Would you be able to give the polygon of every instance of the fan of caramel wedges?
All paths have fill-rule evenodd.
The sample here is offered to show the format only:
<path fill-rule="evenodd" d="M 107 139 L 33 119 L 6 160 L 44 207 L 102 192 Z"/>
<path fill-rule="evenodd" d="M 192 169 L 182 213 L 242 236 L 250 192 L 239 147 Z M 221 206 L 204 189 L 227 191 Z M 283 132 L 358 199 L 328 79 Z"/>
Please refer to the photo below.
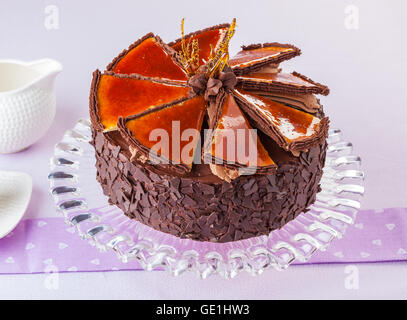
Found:
<path fill-rule="evenodd" d="M 230 181 L 242 174 L 273 174 L 277 167 L 271 151 L 266 149 L 260 137 L 265 135 L 275 141 L 279 147 L 295 155 L 326 139 L 330 119 L 321 115 L 320 106 L 315 94 L 327 95 L 330 89 L 296 72 L 284 74 L 279 67 L 280 62 L 302 54 L 299 49 L 291 45 L 275 43 L 269 43 L 244 46 L 233 58 L 229 58 L 228 44 L 235 32 L 236 24 L 235 18 L 231 24 L 223 24 L 185 35 L 183 19 L 181 27 L 183 37 L 167 45 L 157 36 L 150 33 L 134 43 L 111 62 L 103 73 L 97 70 L 93 73 L 92 88 L 90 98 L 90 111 L 93 127 L 102 132 L 118 131 L 128 145 L 132 155 L 131 160 L 165 167 L 181 175 L 190 172 L 195 162 L 201 160 L 209 164 L 213 173 L 226 181 Z M 257 135 L 255 130 L 260 130 L 263 135 Z"/>

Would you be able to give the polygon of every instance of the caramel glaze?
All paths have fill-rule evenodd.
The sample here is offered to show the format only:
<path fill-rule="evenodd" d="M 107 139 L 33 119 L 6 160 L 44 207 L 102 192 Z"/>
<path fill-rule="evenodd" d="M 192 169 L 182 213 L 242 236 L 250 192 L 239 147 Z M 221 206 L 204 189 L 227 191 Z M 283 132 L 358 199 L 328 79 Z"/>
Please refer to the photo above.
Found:
<path fill-rule="evenodd" d="M 239 98 L 246 101 L 256 109 L 257 113 L 261 115 L 272 127 L 276 128 L 288 143 L 297 140 L 313 135 L 318 129 L 320 119 L 310 114 L 287 106 L 269 99 L 256 94 L 250 93 L 241 89 L 235 89 L 234 92 Z"/>
<path fill-rule="evenodd" d="M 155 151 L 161 156 L 175 163 L 183 163 L 190 167 L 194 157 L 194 152 L 198 144 L 202 125 L 206 110 L 206 102 L 202 96 L 198 96 L 193 98 L 140 116 L 126 122 L 126 126 L 131 132 L 134 138 L 144 146 Z M 154 146 L 160 141 L 153 141 L 150 136 L 154 129 L 163 129 L 168 135 L 169 141 L 168 146 L 168 150 L 162 149 L 155 150 Z M 182 152 L 185 149 L 189 153 L 183 156 Z M 188 135 L 187 129 L 194 129 Z M 176 145 L 173 147 L 173 138 Z M 172 122 L 178 121 L 180 125 Z M 179 148 L 175 148 L 178 144 Z"/>
<path fill-rule="evenodd" d="M 272 160 L 257 135 L 257 154 L 253 154 L 249 152 L 249 130 L 252 129 L 247 119 L 238 106 L 232 95 L 227 94 L 223 104 L 222 109 L 213 138 L 211 148 L 211 154 L 226 161 L 227 161 L 228 149 L 228 135 L 226 130 L 234 132 L 235 142 L 235 154 L 234 158 L 237 163 L 239 159 L 238 154 L 238 147 L 237 134 L 238 130 L 245 130 L 245 139 L 244 153 L 249 157 L 245 157 L 246 163 L 238 163 L 245 166 L 256 164 L 254 165 L 258 167 L 274 165 L 274 161 Z"/>
<path fill-rule="evenodd" d="M 282 53 L 294 52 L 294 49 L 290 48 L 270 46 L 271 47 L 264 47 L 248 50 L 243 50 L 237 53 L 230 61 L 230 65 L 233 69 L 233 67 L 244 67 L 259 63 L 267 59 L 279 56 Z"/>
<path fill-rule="evenodd" d="M 131 77 L 127 77 L 103 74 L 100 79 L 97 94 L 98 113 L 101 122 L 106 129 L 116 128 L 118 117 L 125 117 L 139 113 L 152 107 L 161 105 L 189 95 L 190 88 L 176 84 L 162 83 Z"/>
<path fill-rule="evenodd" d="M 154 37 L 149 37 L 126 53 L 114 66 L 112 70 L 116 73 L 125 74 L 130 74 L 135 73 L 143 76 L 174 80 L 183 81 L 187 81 L 187 76 L 184 70 L 174 62 L 173 57 L 170 56 L 157 41 Z"/>
<path fill-rule="evenodd" d="M 211 44 L 214 50 L 222 39 L 228 28 L 220 28 L 218 29 L 210 29 L 194 35 L 185 39 L 186 42 L 196 39 L 198 40 L 199 47 L 199 51 L 200 65 L 202 65 L 207 62 L 211 52 Z M 178 52 L 181 50 L 181 41 L 177 41 L 176 43 L 172 45 L 172 48 Z"/>

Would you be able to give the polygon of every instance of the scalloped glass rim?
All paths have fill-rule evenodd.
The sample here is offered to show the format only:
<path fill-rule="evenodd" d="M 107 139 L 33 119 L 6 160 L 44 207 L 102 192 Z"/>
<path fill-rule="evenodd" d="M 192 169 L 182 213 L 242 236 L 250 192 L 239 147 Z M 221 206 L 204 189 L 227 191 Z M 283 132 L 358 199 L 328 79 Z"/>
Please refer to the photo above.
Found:
<path fill-rule="evenodd" d="M 80 237 L 88 240 L 101 251 L 113 250 L 123 263 L 135 258 L 145 270 L 164 269 L 177 276 L 185 271 L 194 271 L 201 279 L 213 274 L 218 274 L 226 278 L 232 278 L 243 271 L 256 275 L 268 268 L 283 270 L 296 260 L 305 262 L 318 250 L 325 251 L 333 239 L 342 237 L 348 225 L 354 222 L 364 190 L 363 184 L 364 174 L 360 169 L 361 158 L 352 154 L 352 143 L 342 141 L 340 129 L 329 130 L 327 157 L 321 184 L 322 191 L 317 195 L 317 199 L 308 212 L 303 213 L 280 229 L 272 232 L 268 235 L 227 243 L 200 242 L 188 239 L 182 239 L 155 230 L 125 216 L 122 211 L 115 206 L 109 205 L 96 178 L 94 150 L 89 143 L 91 137 L 90 122 L 86 119 L 80 119 L 73 129 L 67 130 L 62 139 L 55 147 L 54 155 L 50 161 L 51 171 L 49 175 L 50 191 L 58 211 L 62 213 L 67 224 L 75 227 Z"/>

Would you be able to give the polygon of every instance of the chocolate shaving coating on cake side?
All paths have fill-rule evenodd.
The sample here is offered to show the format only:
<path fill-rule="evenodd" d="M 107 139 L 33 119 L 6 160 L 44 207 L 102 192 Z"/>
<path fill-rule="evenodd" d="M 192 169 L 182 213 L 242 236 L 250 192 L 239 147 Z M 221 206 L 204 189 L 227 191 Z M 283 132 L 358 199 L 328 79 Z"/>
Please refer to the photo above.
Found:
<path fill-rule="evenodd" d="M 95 148 L 97 176 L 105 195 L 109 196 L 109 202 L 118 206 L 127 216 L 155 229 L 179 237 L 203 241 L 229 242 L 262 235 L 267 235 L 273 230 L 280 228 L 309 207 L 315 200 L 315 196 L 320 189 L 319 184 L 325 159 L 326 142 L 314 146 L 307 152 L 301 152 L 298 158 L 285 153 L 275 174 L 269 175 L 240 176 L 231 182 L 221 181 L 213 177 L 211 182 L 204 182 L 198 177 L 185 178 L 153 171 L 158 169 L 144 164 L 129 161 L 129 152 L 125 149 L 110 136 L 113 133 L 104 133 L 93 130 L 93 144 Z"/>
<path fill-rule="evenodd" d="M 92 79 L 90 92 L 89 101 L 89 110 L 91 123 L 93 128 L 97 130 L 102 131 L 105 127 L 101 124 L 101 120 L 98 113 L 98 109 L 97 88 L 98 88 L 100 79 L 101 73 L 99 70 L 95 70 L 92 75 Z"/>

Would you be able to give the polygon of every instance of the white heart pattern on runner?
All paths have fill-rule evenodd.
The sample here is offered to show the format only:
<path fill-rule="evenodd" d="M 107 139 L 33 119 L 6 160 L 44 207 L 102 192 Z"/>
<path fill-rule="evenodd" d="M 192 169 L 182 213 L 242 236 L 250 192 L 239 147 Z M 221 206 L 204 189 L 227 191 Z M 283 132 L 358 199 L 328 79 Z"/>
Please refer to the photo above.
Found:
<path fill-rule="evenodd" d="M 58 248 L 61 250 L 66 248 L 69 246 L 66 244 L 61 242 L 58 244 Z"/>
<path fill-rule="evenodd" d="M 363 223 L 359 223 L 354 225 L 356 227 L 354 228 L 363 229 Z"/>
<path fill-rule="evenodd" d="M 360 253 L 361 257 L 366 258 L 370 256 L 370 254 L 366 252 L 362 252 Z"/>
<path fill-rule="evenodd" d="M 393 230 L 395 228 L 395 224 L 391 223 L 389 224 L 387 224 L 385 225 L 389 231 Z"/>
<path fill-rule="evenodd" d="M 30 250 L 36 247 L 35 246 L 33 243 L 29 242 L 29 244 L 28 242 L 25 248 L 25 250 Z"/>
<path fill-rule="evenodd" d="M 405 249 L 401 248 L 399 248 L 397 252 L 399 255 L 403 255 L 407 253 L 407 251 Z"/>
<path fill-rule="evenodd" d="M 383 245 L 382 244 L 382 243 L 381 239 L 374 239 L 376 240 L 372 240 L 372 244 L 379 246 Z"/>
<path fill-rule="evenodd" d="M 11 264 L 9 263 L 14 263 L 15 261 L 13 257 L 8 257 L 5 261 L 5 262 Z"/>
<path fill-rule="evenodd" d="M 344 256 L 343 252 L 341 251 L 337 252 L 336 253 L 335 251 L 334 256 L 341 258 L 345 257 Z"/>
<path fill-rule="evenodd" d="M 43 227 L 48 224 L 44 221 L 39 221 L 37 225 L 39 226 L 37 227 Z"/>
<path fill-rule="evenodd" d="M 53 264 L 53 259 L 52 258 L 48 258 L 48 259 L 43 260 L 43 263 L 47 265 L 49 265 Z"/>
<path fill-rule="evenodd" d="M 100 260 L 98 259 L 94 259 L 90 261 L 91 263 L 95 265 L 99 265 L 100 264 Z"/>

